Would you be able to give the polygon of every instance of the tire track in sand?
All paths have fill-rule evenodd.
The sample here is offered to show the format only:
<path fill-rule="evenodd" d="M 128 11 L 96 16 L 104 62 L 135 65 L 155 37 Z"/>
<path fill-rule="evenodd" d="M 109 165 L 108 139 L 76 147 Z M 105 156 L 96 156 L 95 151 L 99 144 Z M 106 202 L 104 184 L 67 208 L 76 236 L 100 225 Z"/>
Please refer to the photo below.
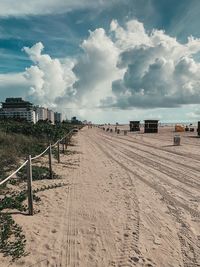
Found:
<path fill-rule="evenodd" d="M 154 182 L 150 182 L 150 181 L 144 178 L 145 176 L 148 177 L 151 172 L 148 168 L 148 172 L 149 173 L 145 172 L 145 168 L 141 169 L 141 166 L 145 167 L 146 166 L 148 167 L 149 162 L 151 162 L 151 166 L 152 170 L 154 169 L 154 165 L 152 165 L 152 161 L 150 160 L 145 162 L 145 158 L 143 161 L 143 157 L 138 158 L 136 153 L 133 152 L 129 150 L 127 155 L 126 149 L 123 148 L 123 151 L 115 148 L 115 152 L 112 147 L 115 147 L 107 142 L 105 143 L 109 146 L 109 150 L 112 150 L 114 154 L 120 156 L 121 153 L 121 156 L 125 159 L 132 164 L 134 162 L 136 163 L 135 166 L 137 166 L 137 161 L 138 162 L 140 167 L 140 171 L 139 173 L 136 169 L 134 173 L 134 174 L 138 176 L 143 182 L 147 184 L 155 190 L 159 192 L 160 194 L 164 194 L 166 198 L 173 200 L 179 206 L 183 208 L 189 212 L 192 216 L 200 218 L 200 212 L 192 208 L 191 208 L 187 205 L 171 196 L 166 190 L 165 188 L 159 185 Z M 161 169 L 157 168 L 159 172 L 169 176 L 169 178 L 172 178 L 178 181 L 180 180 L 180 178 L 176 179 L 176 178 L 173 174 L 173 177 L 172 177 L 168 175 L 172 173 L 167 173 L 167 169 L 165 172 Z M 136 155 L 134 156 L 136 157 L 131 156 L 131 153 Z M 139 174 L 143 173 L 144 177 Z M 163 180 L 163 179 L 159 177 L 159 179 Z M 177 189 L 181 190 L 183 189 L 179 188 Z M 185 180 L 183 179 L 182 183 Z M 170 183 L 169 186 L 171 185 L 172 186 Z M 101 140 L 104 141 L 106 140 Z M 117 150 L 117 154 L 116 153 Z"/>
<path fill-rule="evenodd" d="M 118 244 L 119 256 L 116 256 L 115 263 L 114 261 L 112 266 L 122 267 L 123 266 L 131 267 L 134 266 L 150 266 L 148 267 L 154 266 L 152 260 L 151 262 L 142 256 L 138 244 L 139 240 L 140 218 L 139 204 L 138 199 L 136 193 L 136 189 L 134 184 L 131 178 L 130 172 L 125 169 L 126 176 L 125 180 L 123 176 L 122 182 L 123 182 L 121 190 L 123 191 L 124 195 L 124 199 L 126 215 L 124 222 L 124 227 L 123 236 L 118 236 L 117 241 L 118 239 Z M 98 147 L 100 151 L 104 154 L 110 159 L 110 155 L 92 139 L 93 142 L 91 142 L 91 138 L 86 137 L 89 143 Z"/>
<path fill-rule="evenodd" d="M 108 152 L 106 146 L 96 142 L 93 140 L 100 149 L 109 157 L 114 161 L 119 164 L 122 168 L 132 174 L 138 179 L 143 182 L 148 186 L 160 193 L 162 195 L 163 199 L 166 203 L 171 214 L 179 224 L 178 237 L 180 242 L 183 261 L 183 267 L 192 267 L 200 266 L 199 261 L 200 263 L 200 248 L 198 245 L 198 241 L 196 237 L 190 228 L 190 226 L 180 217 L 182 217 L 180 209 L 176 207 L 178 206 L 189 211 L 192 216 L 196 217 L 200 216 L 199 212 L 195 211 L 169 195 L 167 192 L 157 185 L 150 182 L 141 176 L 132 171 L 132 170 L 120 161 L 113 157 L 113 155 Z M 108 151 L 112 151 L 116 154 L 116 150 L 110 147 Z"/>
<path fill-rule="evenodd" d="M 154 175 L 155 177 L 156 173 L 155 170 L 160 173 L 163 173 L 164 175 L 163 177 L 159 177 L 159 178 L 163 183 L 172 188 L 175 188 L 187 195 L 191 198 L 193 199 L 194 198 L 194 194 L 189 189 L 183 188 L 183 185 L 188 185 L 186 186 L 190 187 L 196 191 L 196 195 L 198 192 L 197 188 L 198 190 L 199 183 L 198 185 L 193 181 L 189 181 L 189 176 L 184 173 L 182 175 L 174 169 L 168 166 L 163 165 L 163 164 L 158 161 L 155 162 L 154 160 L 147 158 L 146 157 L 134 152 L 129 149 L 126 149 L 126 145 L 120 147 L 117 143 L 118 147 L 118 151 L 128 157 L 128 159 L 132 159 L 134 163 L 143 168 L 144 166 L 148 167 L 148 173 Z M 169 179 L 180 183 L 180 185 L 176 185 L 170 182 L 169 183 Z M 109 140 L 105 139 L 104 138 L 109 145 L 113 144 L 116 145 L 115 143 Z"/>

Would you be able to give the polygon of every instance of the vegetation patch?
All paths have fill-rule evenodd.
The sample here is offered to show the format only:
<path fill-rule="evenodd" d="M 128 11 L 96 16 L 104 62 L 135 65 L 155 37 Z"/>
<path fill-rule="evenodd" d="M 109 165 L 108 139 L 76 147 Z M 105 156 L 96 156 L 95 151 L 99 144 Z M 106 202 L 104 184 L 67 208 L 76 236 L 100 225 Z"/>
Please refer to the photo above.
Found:
<path fill-rule="evenodd" d="M 53 125 L 47 121 L 43 122 L 39 122 L 35 124 L 24 121 L 17 121 L 9 119 L 0 120 L 0 181 L 4 179 L 19 166 L 20 162 L 26 159 L 28 154 L 33 157 L 41 153 L 50 143 L 54 143 L 59 139 L 67 134 L 75 125 L 68 123 L 64 123 Z M 26 166 L 19 171 L 17 178 L 12 179 L 0 187 L 0 252 L 5 256 L 10 256 L 12 261 L 14 261 L 21 257 L 26 255 L 25 249 L 26 243 L 25 235 L 23 234 L 22 227 L 17 224 L 7 210 L 17 210 L 20 212 L 27 212 L 27 206 L 24 202 L 27 197 L 27 191 L 16 192 L 12 192 L 14 186 L 16 189 L 18 184 L 27 180 L 27 173 Z M 32 176 L 33 180 L 37 180 L 50 179 L 49 170 L 47 167 L 32 165 Z M 46 190 L 66 185 L 59 183 L 59 184 L 47 185 L 33 191 L 33 199 L 35 203 L 41 200 L 35 193 Z M 60 177 L 53 171 L 53 179 Z M 57 157 L 56 149 L 54 149 L 53 154 Z M 12 184 L 11 188 L 7 185 Z"/>
<path fill-rule="evenodd" d="M 57 183 L 59 184 L 45 185 L 41 186 L 43 187 L 38 188 L 33 191 L 34 193 L 41 192 L 46 190 L 58 188 L 58 187 L 69 186 L 69 184 L 67 183 Z"/>
<path fill-rule="evenodd" d="M 75 125 L 65 122 L 59 124 L 53 125 L 47 121 L 41 121 L 35 124 L 29 122 L 23 121 L 18 121 L 10 119 L 0 120 L 0 180 L 4 179 L 8 174 L 12 170 L 17 168 L 20 159 L 26 160 L 27 155 L 35 156 L 41 153 L 49 144 L 49 143 L 53 143 L 60 139 L 68 133 Z M 83 125 L 79 125 L 80 129 Z"/>
<path fill-rule="evenodd" d="M 73 150 L 74 151 L 70 150 L 65 150 L 64 154 L 66 155 L 70 155 L 81 154 L 81 152 Z"/>
<path fill-rule="evenodd" d="M 20 226 L 13 220 L 11 215 L 6 213 L 0 213 L 0 252 L 5 256 L 10 256 L 12 261 L 14 261 L 19 258 L 28 254 L 25 252 L 26 240 L 25 236 L 23 233 L 22 227 Z M 0 212 L 6 209 L 16 209 L 22 212 L 28 211 L 27 210 L 27 206 L 22 203 L 26 200 L 27 195 L 26 191 L 22 191 L 18 193 L 14 192 L 10 193 L 2 198 L 0 204 Z M 40 201 L 40 198 L 34 194 L 33 195 L 33 200 L 36 202 Z"/>
<path fill-rule="evenodd" d="M 58 159 L 58 151 L 57 147 L 55 148 L 56 147 L 52 148 L 52 154 L 55 159 Z"/>
<path fill-rule="evenodd" d="M 33 181 L 38 180 L 51 179 L 49 173 L 49 168 L 44 166 L 39 166 L 33 165 L 32 168 L 32 179 Z M 25 180 L 27 180 L 27 173 L 26 168 L 22 168 L 18 173 L 18 177 L 24 181 Z M 61 178 L 55 173 L 55 172 L 52 172 L 53 179 Z"/>
<path fill-rule="evenodd" d="M 27 255 L 25 251 L 26 241 L 25 235 L 24 235 L 21 227 L 12 219 L 11 215 L 7 214 L 1 214 L 0 217 L 0 252 L 5 256 L 10 256 L 12 261 L 14 261 L 19 258 L 23 256 Z"/>
<path fill-rule="evenodd" d="M 23 202 L 24 201 L 26 200 L 27 194 L 25 191 L 23 191 L 19 193 L 13 192 L 8 195 L 5 195 L 2 200 L 1 198 L 0 207 L 0 211 L 4 210 L 5 209 L 16 209 L 20 211 L 25 211 L 27 210 L 27 206 L 24 205 Z"/>

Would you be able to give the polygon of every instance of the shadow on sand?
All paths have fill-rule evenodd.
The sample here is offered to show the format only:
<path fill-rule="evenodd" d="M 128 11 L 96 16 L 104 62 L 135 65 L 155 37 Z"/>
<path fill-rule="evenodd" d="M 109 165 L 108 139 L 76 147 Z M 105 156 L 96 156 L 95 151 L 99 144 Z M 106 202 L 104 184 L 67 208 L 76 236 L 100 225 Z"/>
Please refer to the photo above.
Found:
<path fill-rule="evenodd" d="M 1 211 L 0 213 L 0 217 L 2 215 L 20 215 L 29 216 L 28 212 L 14 211 Z"/>

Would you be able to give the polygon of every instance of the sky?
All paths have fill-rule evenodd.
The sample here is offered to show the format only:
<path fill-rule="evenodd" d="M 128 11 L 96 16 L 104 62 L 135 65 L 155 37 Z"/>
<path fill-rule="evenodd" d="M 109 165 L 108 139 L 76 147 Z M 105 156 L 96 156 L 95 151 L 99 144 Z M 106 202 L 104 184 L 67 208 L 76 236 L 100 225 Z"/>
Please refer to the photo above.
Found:
<path fill-rule="evenodd" d="M 44 106 L 60 112 L 69 118 L 76 116 L 82 120 L 86 119 L 95 123 L 127 123 L 131 120 L 157 119 L 163 122 L 194 122 L 200 120 L 200 29 L 199 25 L 200 5 L 200 0 L 64 0 L 36 0 L 30 1 L 0 0 L 0 101 L 4 101 L 6 97 L 22 97 L 38 105 Z"/>

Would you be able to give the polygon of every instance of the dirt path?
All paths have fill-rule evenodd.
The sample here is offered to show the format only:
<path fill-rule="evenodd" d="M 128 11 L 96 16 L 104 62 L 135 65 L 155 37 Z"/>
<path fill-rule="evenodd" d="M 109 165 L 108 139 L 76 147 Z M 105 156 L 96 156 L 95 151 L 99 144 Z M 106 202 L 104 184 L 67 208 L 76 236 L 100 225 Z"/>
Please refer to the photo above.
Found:
<path fill-rule="evenodd" d="M 107 267 L 111 266 L 120 267 L 142 266 L 165 267 L 191 267 L 200 266 L 200 152 L 193 146 L 198 141 L 191 138 L 186 140 L 190 153 L 189 158 L 185 153 L 186 147 L 174 148 L 167 147 L 171 139 L 162 135 L 143 137 L 130 135 L 126 136 L 106 133 L 96 128 L 91 129 L 83 128 L 74 139 L 74 146 L 70 147 L 70 155 L 61 155 L 61 164 L 54 163 L 54 170 L 61 175 L 67 186 L 38 193 L 42 200 L 37 207 L 41 211 L 31 218 L 15 214 L 16 221 L 22 225 L 27 237 L 27 246 L 28 256 L 9 266 L 62 267 Z M 3 259 L 0 254 L 1 266 L 8 267 L 8 259 Z M 39 182 L 33 186 L 40 186 Z"/>

